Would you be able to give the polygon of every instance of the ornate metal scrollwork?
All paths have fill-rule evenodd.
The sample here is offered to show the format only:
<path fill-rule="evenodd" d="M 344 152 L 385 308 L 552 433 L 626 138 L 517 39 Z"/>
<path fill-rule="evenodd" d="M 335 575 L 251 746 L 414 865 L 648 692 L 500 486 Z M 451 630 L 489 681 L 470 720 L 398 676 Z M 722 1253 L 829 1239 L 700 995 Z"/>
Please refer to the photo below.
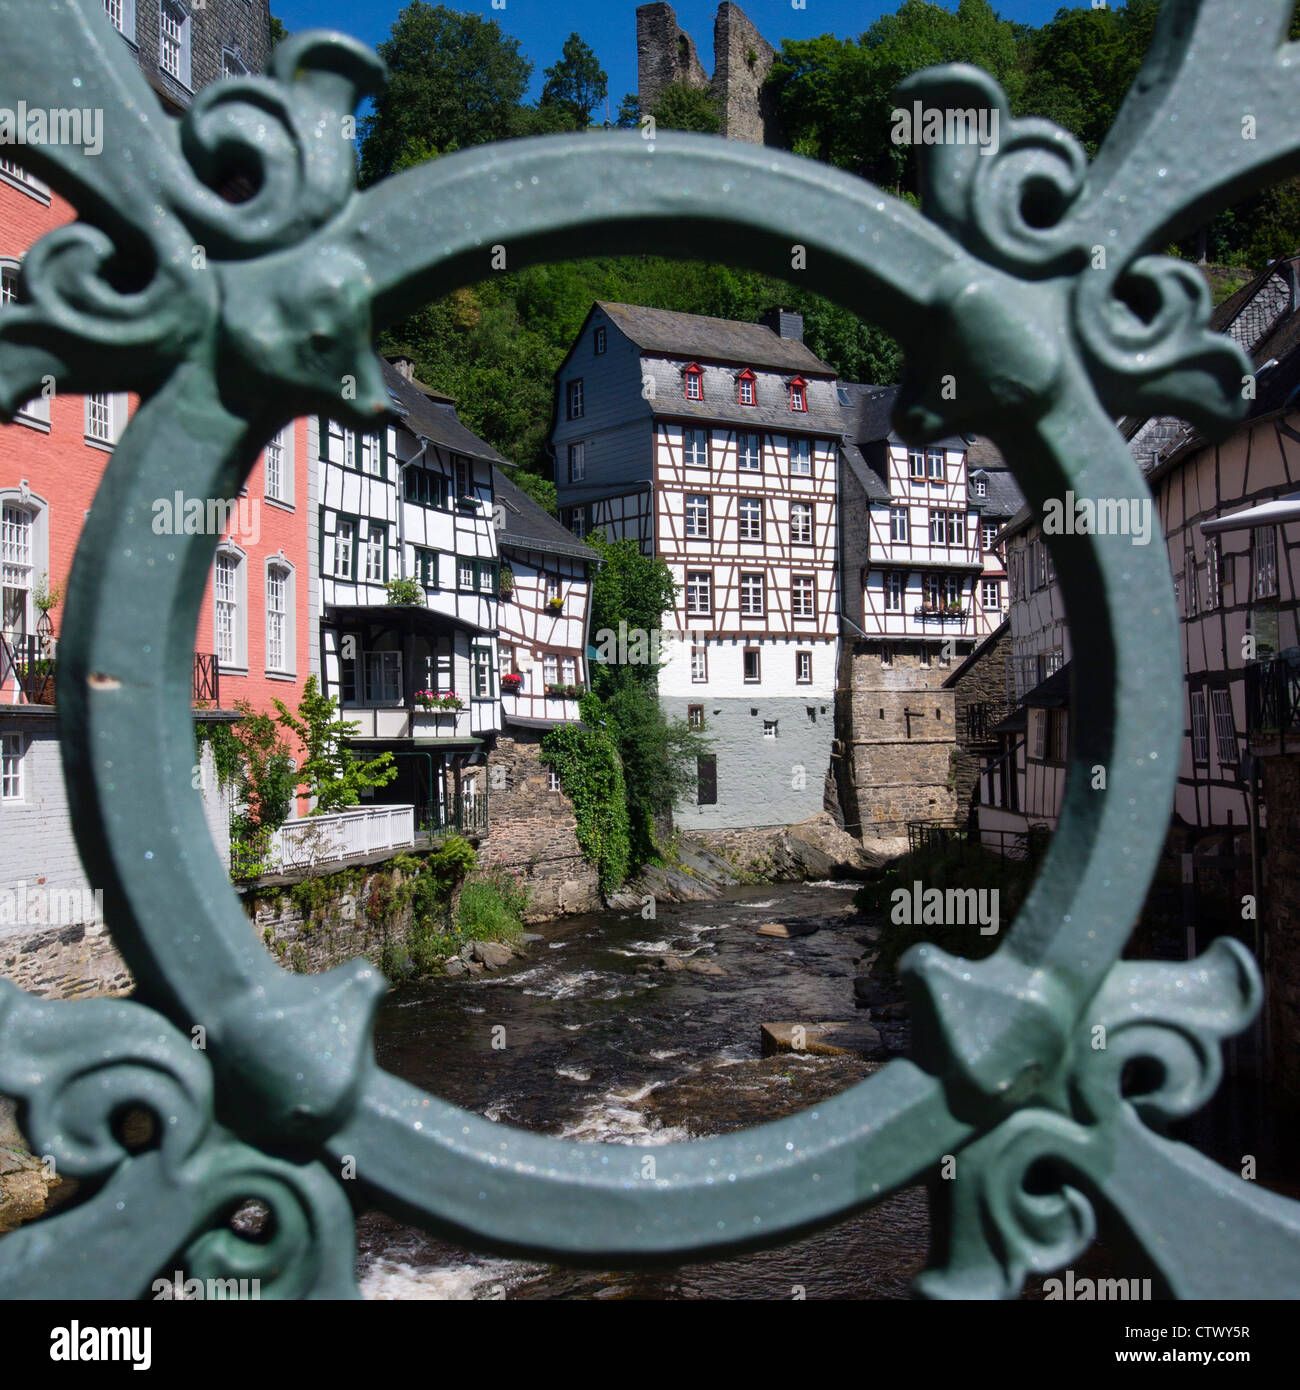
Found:
<path fill-rule="evenodd" d="M 38 1004 L 0 988 L 0 1089 L 23 1096 L 32 1137 L 100 1183 L 93 1197 L 0 1243 L 0 1287 L 17 1292 L 140 1294 L 174 1255 L 223 1278 L 258 1268 L 274 1293 L 335 1294 L 351 1282 L 351 1221 L 338 1164 L 355 1158 L 360 1200 L 491 1247 L 590 1261 L 647 1259 L 774 1242 L 884 1196 L 958 1154 L 958 1181 L 935 1185 L 940 1240 L 923 1291 L 941 1296 L 1015 1295 L 1026 1272 L 1060 1267 L 1088 1242 L 1097 1209 L 1119 1218 L 1177 1293 L 1300 1290 L 1299 1208 L 1228 1174 L 1144 1124 L 1199 1103 L 1217 1080 L 1217 1040 L 1247 1022 L 1259 1000 L 1254 961 L 1228 944 L 1182 966 L 1119 961 L 1160 851 L 1177 766 L 1181 705 L 1176 613 L 1164 551 L 1098 536 L 1062 537 L 1055 553 L 1076 649 L 1075 745 L 1062 820 L 1039 877 L 998 954 L 976 965 L 921 947 L 909 959 L 918 1052 L 815 1110 L 734 1136 L 657 1149 L 657 1178 L 642 1179 L 634 1150 L 556 1141 L 485 1122 L 380 1072 L 372 1058 L 369 1027 L 383 981 L 363 962 L 310 978 L 282 972 L 250 932 L 215 854 L 189 781 L 191 644 L 213 539 L 155 536 L 146 522 L 156 495 L 231 496 L 272 431 L 310 409 L 371 425 L 387 407 L 371 340 L 375 327 L 486 273 L 491 246 L 507 244 L 513 264 L 638 249 L 769 266 L 804 245 L 809 285 L 891 330 L 910 352 L 900 429 L 911 439 L 975 427 L 1001 445 L 1035 507 L 1051 496 L 1142 496 L 1145 488 L 1108 412 L 1178 410 L 1201 425 L 1232 423 L 1245 359 L 1208 330 L 1208 301 L 1183 266 L 1149 254 L 1184 224 L 1257 183 L 1300 166 L 1288 0 L 1172 0 L 1114 133 L 1090 168 L 1069 136 L 1042 121 L 1012 121 L 997 85 L 972 69 L 937 69 L 910 84 L 928 99 L 996 107 L 1010 134 L 996 159 L 945 146 L 927 151 L 924 217 L 858 179 L 789 155 L 690 136 L 585 135 L 507 143 L 454 154 L 357 194 L 343 123 L 380 70 L 349 40 L 310 34 L 280 46 L 270 75 L 213 86 L 179 127 L 167 120 L 93 0 L 0 0 L 5 100 L 103 106 L 109 159 L 32 146 L 28 160 L 84 217 L 34 249 L 24 270 L 25 302 L 0 325 L 0 408 L 9 416 L 52 372 L 64 390 L 135 389 L 143 403 L 114 454 L 77 553 L 58 668 L 64 761 L 80 850 L 138 986 L 137 1003 Z M 151 1108 L 166 1136 L 157 1152 L 126 1154 L 111 1137 L 108 1104 Z M 233 1201 L 260 1196 L 278 1229 L 269 1251 L 252 1252 L 222 1226 Z M 1215 1220 L 1215 1268 L 1188 1272 L 1187 1231 Z M 1123 1095 L 1120 1061 L 1142 1057 L 1164 1070 L 1146 1094 Z M 1249 146 L 1226 131 L 1247 93 L 1261 135 Z M 214 185 L 238 172 L 260 190 L 245 204 L 224 203 Z M 1155 308 L 1140 319 L 1119 291 L 1141 280 Z M 182 1030 L 205 1027 L 208 1053 L 191 1056 Z M 1099 1022 L 1116 1042 L 1103 1057 L 1087 1041 Z M 1110 771 L 1103 795 L 1081 773 L 1100 762 Z"/>

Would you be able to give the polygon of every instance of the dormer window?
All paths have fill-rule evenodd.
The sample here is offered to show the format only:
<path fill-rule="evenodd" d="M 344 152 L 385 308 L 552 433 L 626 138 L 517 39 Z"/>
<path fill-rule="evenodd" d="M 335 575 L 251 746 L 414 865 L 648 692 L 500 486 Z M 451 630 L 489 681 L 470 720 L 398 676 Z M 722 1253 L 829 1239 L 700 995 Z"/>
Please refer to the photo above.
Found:
<path fill-rule="evenodd" d="M 753 372 L 747 369 L 740 373 L 738 380 L 738 398 L 741 405 L 753 407 L 756 403 L 756 380 Z"/>
<path fill-rule="evenodd" d="M 790 383 L 790 411 L 806 412 L 807 408 L 806 399 L 806 381 L 800 377 L 795 377 Z"/>
<path fill-rule="evenodd" d="M 987 496 L 987 489 L 986 476 L 980 472 L 972 476 L 972 491 L 974 496 L 982 498 Z"/>
<path fill-rule="evenodd" d="M 692 363 L 682 370 L 685 384 L 684 392 L 686 400 L 703 401 L 702 376 L 702 370 L 697 363 Z"/>

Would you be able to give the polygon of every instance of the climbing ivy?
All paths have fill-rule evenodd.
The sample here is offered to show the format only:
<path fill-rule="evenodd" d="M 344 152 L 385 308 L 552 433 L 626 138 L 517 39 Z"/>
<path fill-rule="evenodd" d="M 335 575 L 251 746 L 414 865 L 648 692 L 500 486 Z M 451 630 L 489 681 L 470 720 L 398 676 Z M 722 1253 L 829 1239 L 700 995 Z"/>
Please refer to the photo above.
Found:
<path fill-rule="evenodd" d="M 576 838 L 585 857 L 596 866 L 602 891 L 611 892 L 622 886 L 628 874 L 631 852 L 626 789 L 621 762 L 613 739 L 593 720 L 590 726 L 560 725 L 549 731 L 541 740 L 541 751 L 557 772 L 564 791 L 573 804 L 576 820 Z M 580 706 L 585 720 L 599 715 L 600 705 L 594 696 L 586 696 Z"/>

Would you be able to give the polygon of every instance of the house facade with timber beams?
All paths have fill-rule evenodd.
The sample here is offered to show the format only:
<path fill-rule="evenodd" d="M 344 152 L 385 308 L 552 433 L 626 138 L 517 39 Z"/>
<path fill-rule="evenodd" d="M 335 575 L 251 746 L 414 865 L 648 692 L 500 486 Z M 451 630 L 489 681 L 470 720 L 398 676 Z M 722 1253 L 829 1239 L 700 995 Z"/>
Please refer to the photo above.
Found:
<path fill-rule="evenodd" d="M 775 309 L 759 325 L 599 301 L 593 308 L 557 376 L 557 409 L 551 436 L 561 520 L 578 537 L 598 528 L 610 539 L 631 539 L 666 562 L 680 590 L 675 611 L 665 615 L 659 694 L 666 712 L 706 732 L 712 751 L 699 760 L 696 793 L 676 812 L 679 823 L 692 830 L 791 824 L 823 810 L 831 750 L 840 612 L 837 566 L 841 411 L 833 370 L 804 346 L 801 316 Z"/>
<path fill-rule="evenodd" d="M 369 435 L 322 416 L 309 421 L 309 449 L 313 458 L 316 570 L 313 652 L 322 692 L 337 699 L 343 717 L 357 725 L 353 744 L 360 754 L 394 753 L 399 777 L 374 795 L 386 802 L 415 805 L 417 832 L 486 829 L 486 752 L 501 725 L 497 637 L 500 563 L 493 520 L 493 470 L 502 457 L 460 423 L 450 399 L 416 383 L 405 360 L 383 367 L 393 407 L 393 421 Z M 404 580 L 408 592 L 390 603 L 391 582 Z"/>

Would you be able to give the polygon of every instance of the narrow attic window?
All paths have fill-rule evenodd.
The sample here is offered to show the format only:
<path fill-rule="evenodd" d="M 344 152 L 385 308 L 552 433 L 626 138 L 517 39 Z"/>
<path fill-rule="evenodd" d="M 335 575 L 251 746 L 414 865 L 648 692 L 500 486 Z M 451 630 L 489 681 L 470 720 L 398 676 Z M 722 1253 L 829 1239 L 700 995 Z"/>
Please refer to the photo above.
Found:
<path fill-rule="evenodd" d="M 977 497 L 986 497 L 987 493 L 986 477 L 982 474 L 977 474 L 972 479 L 972 492 Z"/>
<path fill-rule="evenodd" d="M 752 371 L 745 369 L 738 378 L 738 398 L 741 405 L 753 407 L 756 403 L 755 378 Z"/>
<path fill-rule="evenodd" d="M 796 377 L 790 383 L 790 410 L 798 412 L 806 412 L 807 408 L 806 399 L 806 382 L 800 377 Z"/>
<path fill-rule="evenodd" d="M 597 326 L 594 332 L 594 355 L 601 355 L 605 354 L 607 347 L 607 331 L 605 326 Z"/>
<path fill-rule="evenodd" d="M 685 385 L 684 389 L 685 399 L 697 401 L 703 401 L 702 378 L 702 370 L 696 362 L 685 367 L 683 372 Z"/>

